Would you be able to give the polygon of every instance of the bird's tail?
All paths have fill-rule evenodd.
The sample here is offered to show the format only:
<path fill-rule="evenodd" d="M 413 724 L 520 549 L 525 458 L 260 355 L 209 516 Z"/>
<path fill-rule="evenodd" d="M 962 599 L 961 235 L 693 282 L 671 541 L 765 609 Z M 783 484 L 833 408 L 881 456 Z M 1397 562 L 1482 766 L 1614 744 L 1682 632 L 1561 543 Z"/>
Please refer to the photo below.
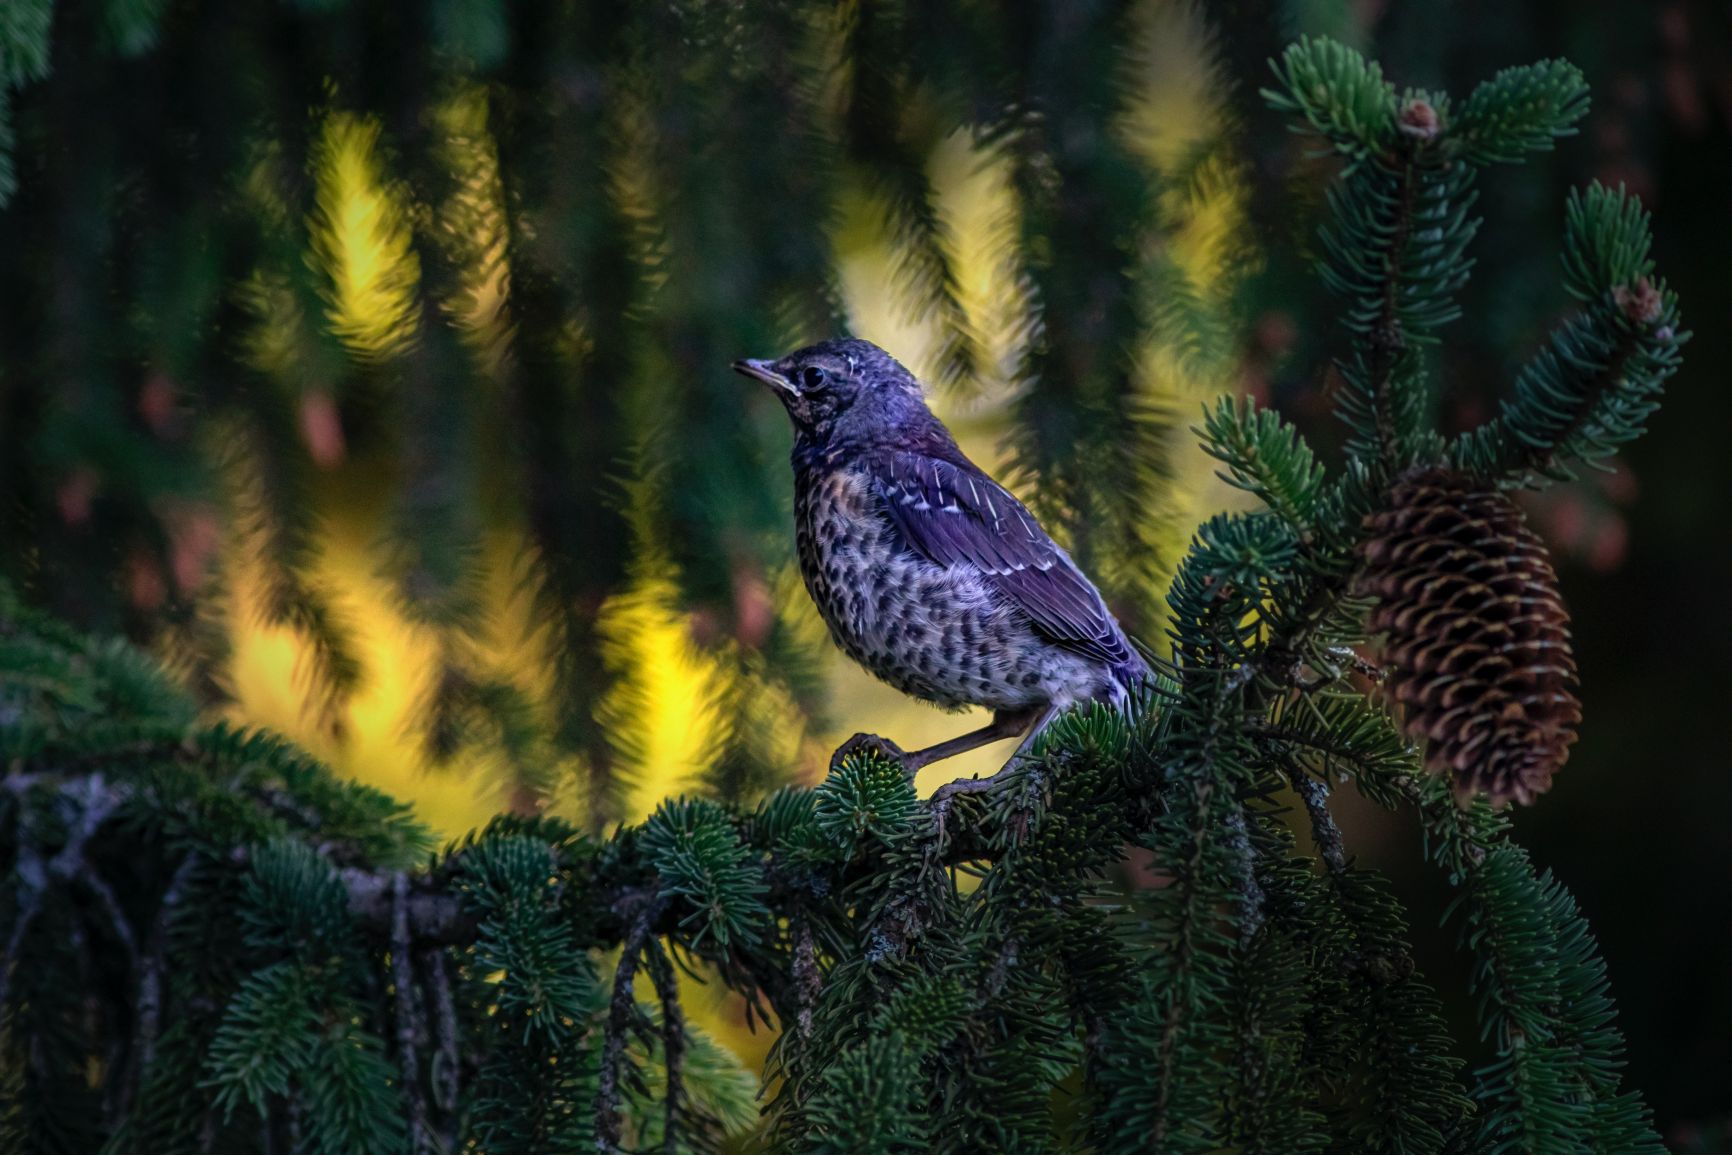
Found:
<path fill-rule="evenodd" d="M 1153 684 L 1153 656 L 1141 643 L 1121 632 L 1121 637 L 1125 637 L 1130 655 L 1128 660 L 1114 665 L 1111 672 L 1113 685 L 1109 701 L 1118 709 L 1126 711 L 1146 697 Z"/>

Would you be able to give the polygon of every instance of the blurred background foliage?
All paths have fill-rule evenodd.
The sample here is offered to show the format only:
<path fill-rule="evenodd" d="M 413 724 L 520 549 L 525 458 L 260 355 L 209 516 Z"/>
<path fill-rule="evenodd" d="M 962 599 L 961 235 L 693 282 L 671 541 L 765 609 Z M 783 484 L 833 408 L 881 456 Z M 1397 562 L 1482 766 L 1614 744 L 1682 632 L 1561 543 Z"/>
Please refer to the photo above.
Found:
<path fill-rule="evenodd" d="M 1488 175 L 1478 271 L 1443 349 L 1445 426 L 1477 423 L 1565 305 L 1554 271 L 1563 191 L 1592 178 L 1630 185 L 1656 211 L 1658 259 L 1700 319 L 1728 308 L 1732 250 L 1732 11 L 1707 0 L 1262 0 L 759 2 L 5 0 L 0 14 L 0 564 L 32 598 L 85 626 L 121 630 L 165 657 L 215 714 L 279 729 L 347 773 L 406 798 L 449 837 L 501 810 L 549 811 L 604 829 L 679 791 L 736 799 L 819 774 L 836 742 L 859 729 L 920 745 L 965 727 L 878 686 L 834 654 L 793 570 L 785 417 L 726 367 L 843 331 L 877 340 L 915 369 L 972 456 L 1009 481 L 1077 555 L 1136 634 L 1158 643 L 1168 570 L 1197 521 L 1234 500 L 1188 432 L 1208 398 L 1243 391 L 1282 408 L 1317 438 L 1338 337 L 1307 279 L 1323 179 L 1257 97 L 1269 56 L 1297 33 L 1330 34 L 1381 58 L 1396 82 L 1458 90 L 1508 64 L 1561 55 L 1583 67 L 1597 96 L 1585 133 L 1539 163 Z M 1709 519 L 1731 490 L 1726 328 L 1704 321 L 1662 416 L 1613 472 L 1545 493 L 1529 509 L 1559 559 L 1576 622 L 1587 721 L 1569 773 L 1518 825 L 1526 842 L 1572 886 L 1602 939 L 1629 1037 L 1633 1079 L 1681 1143 L 1732 1107 L 1732 841 L 1723 836 L 1732 783 L 1718 708 L 1732 681 L 1731 547 Z M 1352 841 L 1422 899 L 1429 877 L 1405 859 L 1411 833 L 1366 827 Z M 929 770 L 923 785 L 997 764 L 992 750 Z M 1440 937 L 1422 961 L 1435 974 L 1460 965 Z"/>

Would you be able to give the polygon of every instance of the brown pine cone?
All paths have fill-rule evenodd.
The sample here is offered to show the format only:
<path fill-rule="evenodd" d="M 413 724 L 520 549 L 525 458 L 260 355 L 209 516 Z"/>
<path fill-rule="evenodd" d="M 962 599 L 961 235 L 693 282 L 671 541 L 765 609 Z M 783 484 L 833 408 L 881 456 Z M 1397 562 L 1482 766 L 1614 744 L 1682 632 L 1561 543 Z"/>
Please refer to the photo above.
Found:
<path fill-rule="evenodd" d="M 1392 692 L 1405 709 L 1405 730 L 1427 740 L 1426 768 L 1450 774 L 1460 794 L 1483 789 L 1495 805 L 1513 799 L 1526 805 L 1549 787 L 1553 774 L 1564 764 L 1580 718 L 1568 615 L 1544 546 L 1509 496 L 1442 469 L 1426 469 L 1401 478 L 1390 490 L 1390 507 L 1367 518 L 1368 536 L 1359 549 L 1365 565 L 1356 589 L 1379 600 L 1368 625 L 1383 636 Z"/>

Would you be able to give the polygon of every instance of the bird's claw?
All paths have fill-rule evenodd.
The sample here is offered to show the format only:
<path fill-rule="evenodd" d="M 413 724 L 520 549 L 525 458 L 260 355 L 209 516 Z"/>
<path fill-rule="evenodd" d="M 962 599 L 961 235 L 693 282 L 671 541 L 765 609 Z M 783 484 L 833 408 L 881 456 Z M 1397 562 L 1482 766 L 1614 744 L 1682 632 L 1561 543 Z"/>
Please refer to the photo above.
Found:
<path fill-rule="evenodd" d="M 856 733 L 835 750 L 830 762 L 830 770 L 833 774 L 849 756 L 867 753 L 900 765 L 911 778 L 913 773 L 908 766 L 906 753 L 894 742 L 873 734 Z"/>
<path fill-rule="evenodd" d="M 945 823 L 956 798 L 963 795 L 994 794 L 1011 786 L 1019 777 L 1016 773 L 1020 763 L 1032 760 L 1030 756 L 1019 751 L 1011 757 L 999 771 L 984 779 L 976 777 L 952 780 L 936 789 L 928 799 L 928 805 L 934 818 L 939 837 L 943 838 Z M 1015 819 L 1026 827 L 1026 816 Z"/>
<path fill-rule="evenodd" d="M 1003 783 L 998 774 L 996 774 L 986 779 L 972 778 L 954 780 L 941 786 L 931 795 L 929 802 L 935 807 L 942 807 L 947 810 L 953 797 L 962 794 L 987 793 L 1000 787 Z"/>
<path fill-rule="evenodd" d="M 938 841 L 942 844 L 946 836 L 946 825 L 955 797 L 965 794 L 987 793 L 995 790 L 1001 783 L 996 774 L 986 779 L 973 778 L 953 780 L 939 787 L 928 799 L 929 810 L 934 823 L 934 828 Z"/>

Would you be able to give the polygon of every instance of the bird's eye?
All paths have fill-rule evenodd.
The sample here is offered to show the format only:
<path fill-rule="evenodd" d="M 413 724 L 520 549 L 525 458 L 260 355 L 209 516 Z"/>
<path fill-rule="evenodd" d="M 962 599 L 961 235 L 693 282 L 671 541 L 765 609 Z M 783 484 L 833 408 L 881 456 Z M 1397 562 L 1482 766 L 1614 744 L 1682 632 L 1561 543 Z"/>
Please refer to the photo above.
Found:
<path fill-rule="evenodd" d="M 801 373 L 801 384 L 804 389 L 811 390 L 821 387 L 827 379 L 827 375 L 823 369 L 816 366 L 807 366 Z"/>

